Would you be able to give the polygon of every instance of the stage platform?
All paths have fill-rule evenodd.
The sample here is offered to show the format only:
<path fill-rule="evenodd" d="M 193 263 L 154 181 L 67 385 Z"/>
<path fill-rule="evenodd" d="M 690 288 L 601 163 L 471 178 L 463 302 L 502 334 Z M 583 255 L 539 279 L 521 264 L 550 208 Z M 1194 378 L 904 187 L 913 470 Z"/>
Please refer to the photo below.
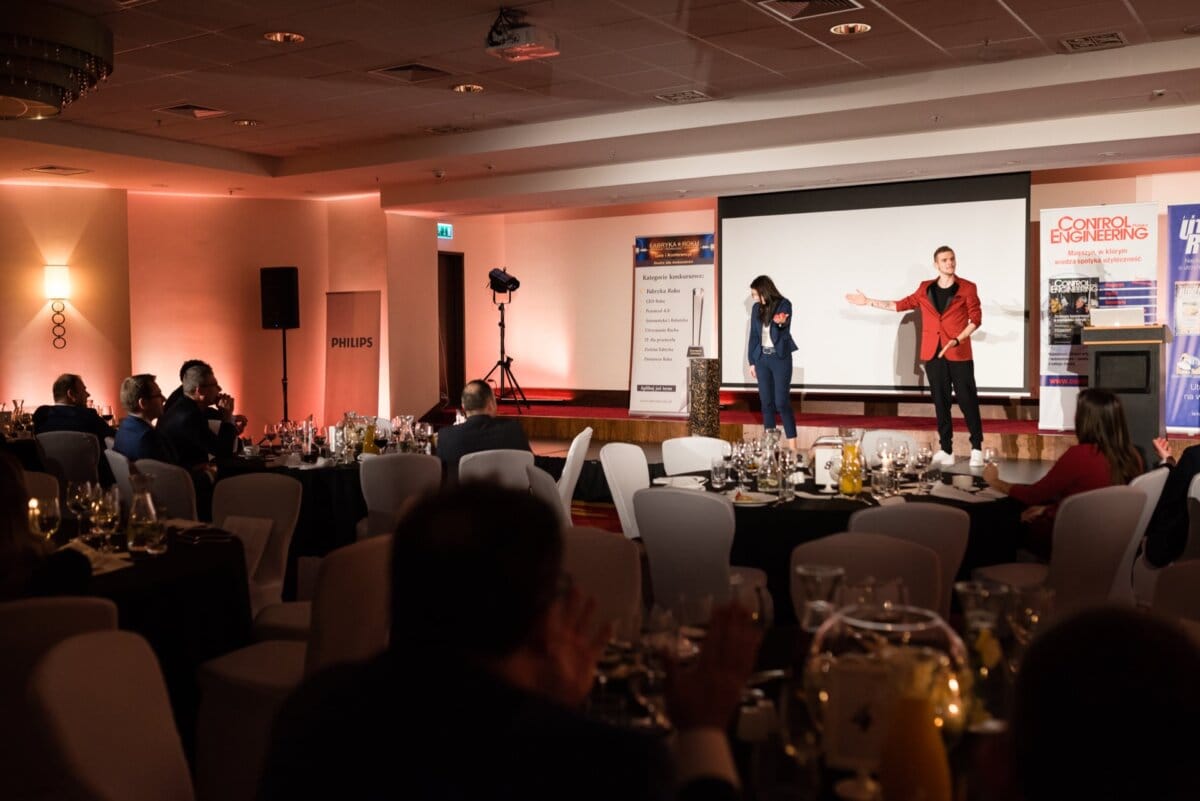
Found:
<path fill-rule="evenodd" d="M 499 414 L 518 418 L 530 440 L 569 441 L 586 426 L 593 427 L 593 442 L 626 442 L 655 445 L 671 437 L 686 436 L 689 432 L 686 418 L 650 417 L 630 414 L 628 408 L 557 403 L 535 403 L 519 408 L 507 402 L 500 406 Z M 984 447 L 996 447 L 1003 460 L 1053 461 L 1076 442 L 1073 432 L 1039 430 L 1032 419 L 984 419 Z M 911 416 L 812 413 L 797 412 L 797 444 L 806 449 L 820 436 L 838 433 L 839 428 L 889 429 L 908 434 L 918 441 L 937 444 L 936 418 Z M 720 437 L 727 440 L 739 440 L 762 432 L 761 417 L 754 411 L 739 409 L 722 409 Z M 965 456 L 970 450 L 966 426 L 962 419 L 954 418 L 954 448 L 956 455 Z"/>

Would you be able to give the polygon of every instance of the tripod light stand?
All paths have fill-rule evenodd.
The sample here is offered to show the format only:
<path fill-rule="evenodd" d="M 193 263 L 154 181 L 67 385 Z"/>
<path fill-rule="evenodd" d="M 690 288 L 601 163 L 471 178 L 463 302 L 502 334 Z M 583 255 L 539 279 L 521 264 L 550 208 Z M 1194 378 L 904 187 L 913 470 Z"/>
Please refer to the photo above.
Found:
<path fill-rule="evenodd" d="M 521 402 L 527 407 L 531 406 L 511 369 L 512 357 L 506 354 L 505 345 L 506 324 L 505 319 L 505 306 L 511 299 L 511 295 L 519 286 L 519 281 L 507 273 L 506 268 L 492 269 L 489 275 L 489 286 L 492 292 L 492 302 L 499 307 L 500 319 L 498 325 L 500 330 L 499 359 L 483 379 L 485 384 L 496 371 L 500 370 L 499 389 L 496 395 L 497 401 L 504 399 L 506 382 L 509 386 L 509 392 L 514 400 L 518 399 L 517 404 L 518 413 L 521 413 Z M 497 301 L 497 293 L 507 295 L 506 301 Z"/>

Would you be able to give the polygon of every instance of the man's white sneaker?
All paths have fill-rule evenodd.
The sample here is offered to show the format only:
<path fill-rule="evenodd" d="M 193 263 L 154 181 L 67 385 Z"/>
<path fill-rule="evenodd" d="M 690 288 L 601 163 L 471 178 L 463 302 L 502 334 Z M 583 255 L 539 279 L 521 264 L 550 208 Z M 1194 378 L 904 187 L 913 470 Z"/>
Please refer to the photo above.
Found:
<path fill-rule="evenodd" d="M 981 450 L 977 449 L 972 449 L 970 455 L 969 466 L 973 468 L 979 467 L 983 467 L 985 463 Z"/>
<path fill-rule="evenodd" d="M 944 451 L 940 450 L 931 457 L 931 463 L 946 466 L 951 466 L 955 464 L 955 459 L 953 455 Z"/>

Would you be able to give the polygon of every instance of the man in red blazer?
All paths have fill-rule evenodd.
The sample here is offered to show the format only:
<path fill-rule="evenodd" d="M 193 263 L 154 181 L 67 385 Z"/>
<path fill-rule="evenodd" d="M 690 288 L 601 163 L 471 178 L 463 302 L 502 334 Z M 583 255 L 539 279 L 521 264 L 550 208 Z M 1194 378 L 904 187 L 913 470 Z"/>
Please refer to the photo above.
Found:
<path fill-rule="evenodd" d="M 970 467 L 983 467 L 982 428 L 970 338 L 981 322 L 981 308 L 976 286 L 973 282 L 957 277 L 955 253 L 949 246 L 941 246 L 933 253 L 937 278 L 922 282 L 914 293 L 898 301 L 868 299 L 860 290 L 845 296 L 850 304 L 897 311 L 920 310 L 922 318 L 921 358 L 924 362 L 936 412 L 941 449 L 934 456 L 935 463 L 953 465 L 951 408 L 952 390 L 968 426 L 971 448 Z"/>

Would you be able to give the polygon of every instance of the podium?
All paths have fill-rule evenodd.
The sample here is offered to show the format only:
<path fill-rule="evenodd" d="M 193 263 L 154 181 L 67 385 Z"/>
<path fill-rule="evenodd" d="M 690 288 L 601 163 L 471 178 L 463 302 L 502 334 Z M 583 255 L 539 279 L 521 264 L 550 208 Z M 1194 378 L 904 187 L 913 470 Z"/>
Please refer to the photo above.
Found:
<path fill-rule="evenodd" d="M 1163 434 L 1164 346 L 1172 340 L 1170 326 L 1161 325 L 1083 327 L 1080 340 L 1088 349 L 1090 372 L 1089 386 L 1108 390 L 1118 396 L 1123 406 L 1133 444 L 1142 449 L 1144 458 L 1153 458 L 1154 450 L 1152 440 Z"/>

